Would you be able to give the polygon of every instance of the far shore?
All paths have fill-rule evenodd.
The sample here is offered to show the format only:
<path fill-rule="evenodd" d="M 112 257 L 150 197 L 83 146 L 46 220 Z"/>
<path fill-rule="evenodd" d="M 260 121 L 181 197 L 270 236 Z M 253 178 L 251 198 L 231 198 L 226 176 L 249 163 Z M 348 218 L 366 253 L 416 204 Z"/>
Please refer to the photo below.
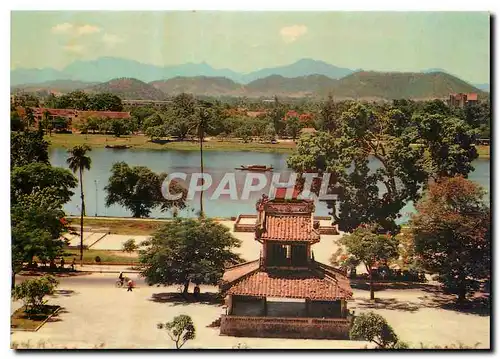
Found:
<path fill-rule="evenodd" d="M 130 150 L 138 149 L 161 150 L 176 150 L 195 151 L 199 150 L 199 144 L 197 140 L 187 140 L 181 141 L 173 140 L 163 144 L 151 142 L 147 136 L 141 135 L 136 135 L 117 137 L 111 135 L 71 133 L 73 134 L 53 134 L 50 136 L 46 136 L 51 148 L 70 148 L 76 145 L 81 145 L 86 144 L 93 148 L 103 148 L 109 145 L 122 145 L 129 146 Z M 295 143 L 292 139 L 279 140 L 275 143 L 249 142 L 246 143 L 240 140 L 226 140 L 222 141 L 215 138 L 207 138 L 204 142 L 203 149 L 209 151 L 241 151 L 260 152 L 283 153 L 293 153 L 296 147 Z M 480 159 L 490 159 L 490 146 L 477 146 L 479 157 Z"/>

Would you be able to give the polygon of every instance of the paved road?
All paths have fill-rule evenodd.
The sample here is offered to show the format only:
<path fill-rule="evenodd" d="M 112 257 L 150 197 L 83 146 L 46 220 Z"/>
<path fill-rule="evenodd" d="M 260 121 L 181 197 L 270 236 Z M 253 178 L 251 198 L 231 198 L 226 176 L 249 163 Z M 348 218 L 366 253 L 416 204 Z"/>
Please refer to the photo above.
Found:
<path fill-rule="evenodd" d="M 60 283 L 58 287 L 60 289 L 64 289 L 65 286 L 97 287 L 113 287 L 118 278 L 118 275 L 113 273 L 92 273 L 90 274 L 80 274 L 75 276 L 63 277 L 57 277 Z M 147 286 L 147 285 L 142 277 L 135 273 L 127 274 L 124 275 L 132 279 L 136 284 L 136 286 Z M 16 283 L 19 283 L 27 279 L 34 278 L 36 277 L 32 276 L 16 275 Z"/>

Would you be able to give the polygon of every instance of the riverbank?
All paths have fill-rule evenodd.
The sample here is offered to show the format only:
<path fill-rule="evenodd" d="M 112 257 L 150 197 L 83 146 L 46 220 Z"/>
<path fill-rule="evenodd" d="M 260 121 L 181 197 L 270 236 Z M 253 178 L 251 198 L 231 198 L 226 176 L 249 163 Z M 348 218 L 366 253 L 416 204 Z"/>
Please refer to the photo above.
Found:
<path fill-rule="evenodd" d="M 89 134 L 75 134 L 55 134 L 45 137 L 50 143 L 50 147 L 55 148 L 70 148 L 76 145 L 81 145 L 86 144 L 93 148 L 103 148 L 108 145 L 121 145 L 130 146 L 130 149 L 171 150 L 199 151 L 199 143 L 196 141 L 174 141 L 162 144 L 150 142 L 147 136 L 141 135 L 123 136 L 118 138 L 111 135 Z M 291 153 L 295 148 L 295 143 L 292 141 L 284 141 L 274 144 L 253 142 L 245 143 L 237 140 L 231 141 L 221 141 L 213 139 L 204 142 L 204 150 L 209 151 L 245 151 L 262 152 L 285 153 Z"/>
<path fill-rule="evenodd" d="M 93 148 L 103 148 L 108 145 L 121 145 L 130 146 L 130 149 L 172 150 L 178 150 L 195 151 L 199 150 L 199 143 L 196 141 L 174 141 L 162 144 L 151 142 L 147 136 L 141 135 L 123 136 L 118 138 L 111 135 L 91 134 L 82 134 L 74 133 L 72 134 L 54 134 L 50 136 L 46 136 L 51 148 L 70 148 L 76 145 L 81 145 L 86 144 Z M 222 141 L 212 139 L 204 142 L 204 150 L 211 151 L 246 151 L 257 152 L 280 153 L 292 153 L 297 146 L 292 140 L 281 140 L 274 144 L 253 142 L 246 143 L 236 140 L 228 141 L 230 140 Z M 485 159 L 490 158 L 490 146 L 477 146 L 479 157 Z"/>

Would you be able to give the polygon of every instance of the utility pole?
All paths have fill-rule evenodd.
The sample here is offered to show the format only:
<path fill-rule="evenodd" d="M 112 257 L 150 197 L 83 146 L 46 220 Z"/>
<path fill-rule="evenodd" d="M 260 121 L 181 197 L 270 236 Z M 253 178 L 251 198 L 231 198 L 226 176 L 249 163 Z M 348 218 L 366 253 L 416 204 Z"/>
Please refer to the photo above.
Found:
<path fill-rule="evenodd" d="M 97 217 L 98 213 L 98 181 L 96 180 L 94 180 L 95 184 L 95 217 Z"/>

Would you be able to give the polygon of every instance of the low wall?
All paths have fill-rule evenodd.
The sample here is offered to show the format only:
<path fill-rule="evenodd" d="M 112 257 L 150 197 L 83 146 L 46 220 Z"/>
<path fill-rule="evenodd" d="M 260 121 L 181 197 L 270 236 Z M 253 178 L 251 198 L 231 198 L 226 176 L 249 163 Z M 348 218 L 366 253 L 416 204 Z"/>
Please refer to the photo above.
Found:
<path fill-rule="evenodd" d="M 334 318 L 325 319 L 315 318 L 292 318 L 270 317 L 259 317 L 237 316 L 221 315 L 220 334 L 229 336 L 242 337 L 290 338 L 301 339 L 349 339 L 350 319 Z"/>

